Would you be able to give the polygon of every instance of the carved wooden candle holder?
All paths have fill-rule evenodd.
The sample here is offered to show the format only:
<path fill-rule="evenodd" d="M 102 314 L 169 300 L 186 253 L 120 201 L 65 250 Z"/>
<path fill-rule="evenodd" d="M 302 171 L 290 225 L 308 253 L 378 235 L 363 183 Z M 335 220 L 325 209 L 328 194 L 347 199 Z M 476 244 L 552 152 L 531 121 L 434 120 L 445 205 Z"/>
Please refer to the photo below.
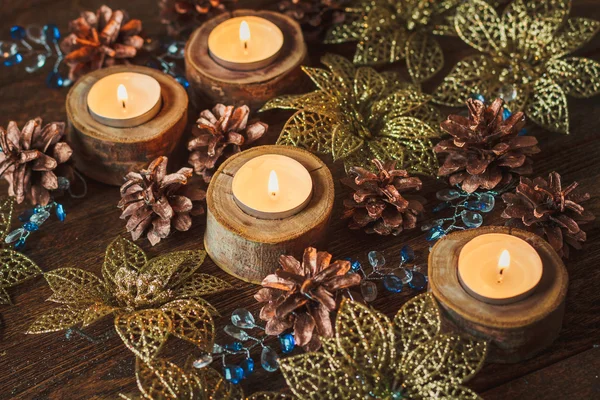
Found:
<path fill-rule="evenodd" d="M 158 156 L 169 156 L 176 147 L 185 129 L 187 120 L 188 98 L 185 89 L 172 77 L 154 69 L 138 66 L 128 65 L 107 68 L 94 71 L 80 78 L 69 91 L 66 101 L 66 109 L 69 122 L 68 139 L 74 150 L 73 156 L 77 169 L 92 179 L 111 185 L 122 185 L 124 177 L 128 172 L 141 169 Z M 114 127 L 101 122 L 93 117 L 88 107 L 88 94 L 96 82 L 112 74 L 132 72 L 147 75 L 158 81 L 162 104 L 157 114 L 147 121 L 132 127 Z M 117 101 L 117 92 L 109 97 L 105 101 Z"/>
<path fill-rule="evenodd" d="M 298 79 L 304 78 L 300 66 L 306 61 L 307 53 L 306 45 L 299 24 L 289 17 L 282 14 L 270 11 L 237 10 L 231 13 L 222 14 L 206 22 L 191 34 L 185 48 L 185 66 L 194 105 L 199 108 L 211 107 L 216 103 L 236 105 L 247 105 L 253 110 L 258 109 L 268 100 L 285 93 L 298 85 Z M 244 16 L 259 17 L 269 21 L 277 26 L 283 35 L 283 45 L 278 53 L 268 65 L 249 70 L 239 70 L 225 66 L 209 51 L 209 36 L 216 27 L 231 18 Z"/>
<path fill-rule="evenodd" d="M 547 242 L 538 236 L 529 232 L 507 227 L 487 227 L 452 233 L 439 241 L 432 250 L 429 257 L 429 288 L 439 303 L 445 320 L 458 328 L 476 336 L 490 341 L 490 348 L 487 360 L 491 362 L 506 363 L 515 363 L 532 357 L 550 345 L 557 337 L 561 328 L 568 283 L 568 275 L 562 260 Z M 458 271 L 459 256 L 462 249 L 468 242 L 480 235 L 489 233 L 499 233 L 511 235 L 523 239 L 533 247 L 542 260 L 543 270 L 541 279 L 531 294 L 510 304 L 490 304 L 474 297 L 467 292 L 460 281 Z"/>
<path fill-rule="evenodd" d="M 225 161 L 215 173 L 208 188 L 207 197 L 207 222 L 204 240 L 205 248 L 212 260 L 226 272 L 244 281 L 259 284 L 264 277 L 277 269 L 279 256 L 285 254 L 300 257 L 306 247 L 313 246 L 324 240 L 334 201 L 334 184 L 330 171 L 319 158 L 307 151 L 289 146 L 261 146 L 239 153 Z M 295 214 L 281 219 L 263 219 L 252 216 L 242 210 L 234 198 L 232 187 L 234 178 L 241 167 L 251 160 L 268 154 L 275 154 L 289 157 L 298 162 L 308 171 L 312 180 L 312 196 L 303 209 Z"/>

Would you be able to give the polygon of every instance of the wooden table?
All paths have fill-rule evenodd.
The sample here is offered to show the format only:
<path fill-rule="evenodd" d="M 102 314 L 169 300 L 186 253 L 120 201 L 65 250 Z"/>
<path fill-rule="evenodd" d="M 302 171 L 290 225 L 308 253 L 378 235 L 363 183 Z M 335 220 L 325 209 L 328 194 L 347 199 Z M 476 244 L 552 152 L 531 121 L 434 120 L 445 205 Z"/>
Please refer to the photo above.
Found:
<path fill-rule="evenodd" d="M 67 339 L 63 333 L 28 336 L 24 333 L 35 318 L 55 305 L 44 300 L 52 294 L 44 279 L 39 278 L 9 290 L 15 305 L 1 307 L 0 348 L 0 399 L 75 399 L 114 398 L 117 393 L 135 391 L 134 358 L 111 328 L 110 318 L 91 327 L 87 333 L 103 339 L 97 344 L 77 336 Z M 487 399 L 564 399 L 568 398 L 585 399 L 600 398 L 600 229 L 600 221 L 586 227 L 589 239 L 584 249 L 573 254 L 567 265 L 570 275 L 570 284 L 563 329 L 559 338 L 552 346 L 534 359 L 514 365 L 487 365 L 469 385 Z M 124 221 L 119 219 L 118 189 L 89 181 L 89 193 L 84 200 L 65 199 L 68 216 L 64 224 L 52 219 L 30 238 L 25 252 L 46 271 L 61 267 L 76 267 L 99 273 L 106 247 L 116 235 L 126 235 Z M 598 127 L 600 123 L 600 96 L 589 100 L 569 99 L 571 136 L 536 131 L 542 150 L 535 163 L 535 174 L 544 175 L 554 170 L 560 171 L 566 183 L 576 179 L 594 197 L 587 207 L 600 216 L 600 179 Z M 65 119 L 64 100 L 68 89 L 54 90 L 46 87 L 44 81 L 48 68 L 31 75 L 16 69 L 0 68 L 0 124 L 5 127 L 9 120 L 17 120 L 20 126 L 28 119 L 40 115 L 47 121 Z M 348 231 L 339 219 L 344 189 L 336 182 L 336 205 L 331 226 L 331 240 L 325 249 L 337 257 L 354 257 L 364 262 L 369 250 L 384 251 L 389 262 L 399 262 L 399 251 L 404 244 L 411 244 L 425 263 L 429 245 L 419 229 L 397 237 L 385 238 Z M 7 39 L 10 25 L 55 22 L 64 32 L 69 20 L 75 18 L 80 10 L 93 9 L 102 4 L 102 0 L 24 0 L 12 2 L 4 0 L 0 12 L 3 24 L 0 39 Z M 208 298 L 225 317 L 216 320 L 220 341 L 229 340 L 221 330 L 236 307 L 246 307 L 256 313 L 259 308 L 252 297 L 257 287 L 232 279 L 207 259 L 202 270 L 225 279 L 236 287 L 231 292 Z M 152 249 L 146 241 L 139 242 L 151 256 L 170 251 L 201 248 L 204 226 L 202 219 L 197 219 L 189 232 L 175 234 Z M 132 16 L 142 19 L 146 32 L 156 35 L 162 31 L 155 0 L 118 0 L 109 5 L 126 7 Z M 254 376 L 242 384 L 248 394 L 258 390 L 281 390 L 285 385 L 280 373 L 269 374 L 258 368 Z M 430 90 L 459 58 L 472 51 L 454 39 L 443 39 L 447 67 L 425 90 Z M 381 296 L 372 305 L 391 316 L 415 292 L 408 290 L 400 294 Z M 575 0 L 572 15 L 600 19 L 600 8 L 595 0 Z M 273 143 L 288 113 L 269 112 L 263 119 L 272 126 L 262 144 Z M 578 54 L 600 60 L 600 34 Z M 312 62 L 317 65 L 319 55 L 329 50 L 352 54 L 349 48 L 312 45 Z M 434 193 L 444 185 L 430 178 L 425 183 L 423 192 L 430 201 L 435 201 Z M 166 354 L 179 363 L 186 358 L 188 349 L 170 346 Z M 342 166 L 326 158 L 337 181 L 343 174 Z M 486 224 L 501 224 L 500 206 L 486 220 Z M 272 1 L 253 1 L 255 7 Z"/>

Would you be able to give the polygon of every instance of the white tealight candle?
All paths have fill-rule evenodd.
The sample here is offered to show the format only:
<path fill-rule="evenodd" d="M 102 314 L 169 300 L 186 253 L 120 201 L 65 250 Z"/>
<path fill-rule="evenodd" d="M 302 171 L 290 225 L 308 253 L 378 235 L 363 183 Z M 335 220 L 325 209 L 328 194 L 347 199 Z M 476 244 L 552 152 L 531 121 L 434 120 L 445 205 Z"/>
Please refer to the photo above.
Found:
<path fill-rule="evenodd" d="M 256 157 L 242 165 L 235 175 L 232 182 L 232 190 L 235 202 L 247 214 L 263 219 L 280 219 L 288 217 L 297 213 L 306 207 L 310 201 L 312 194 L 313 183 L 309 172 L 301 163 L 287 156 L 271 154 Z"/>
<path fill-rule="evenodd" d="M 130 72 L 122 72 L 109 75 L 97 81 L 91 88 L 87 97 L 87 103 L 90 114 L 94 119 L 102 124 L 113 127 L 122 128 L 140 125 L 152 119 L 160 110 L 162 104 L 161 97 L 161 87 L 157 80 L 148 75 Z"/>
<path fill-rule="evenodd" d="M 216 62 L 229 69 L 244 71 L 253 70 L 267 66 L 275 60 L 283 46 L 284 39 L 282 31 L 272 22 L 264 18 L 253 16 L 243 16 L 229 19 L 215 27 L 208 36 L 208 47 L 210 55 Z"/>

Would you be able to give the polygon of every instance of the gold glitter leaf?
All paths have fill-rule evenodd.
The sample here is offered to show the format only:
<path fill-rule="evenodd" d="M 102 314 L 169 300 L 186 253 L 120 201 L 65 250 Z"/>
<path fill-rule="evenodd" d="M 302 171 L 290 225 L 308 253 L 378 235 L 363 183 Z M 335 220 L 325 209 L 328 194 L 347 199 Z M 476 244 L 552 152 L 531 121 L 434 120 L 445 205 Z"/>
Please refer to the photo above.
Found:
<path fill-rule="evenodd" d="M 0 305 L 11 305 L 12 303 L 12 302 L 8 293 L 4 288 L 0 287 Z"/>
<path fill-rule="evenodd" d="M 247 400 L 290 400 L 293 398 L 290 396 L 282 393 L 270 392 L 256 392 L 248 397 Z"/>
<path fill-rule="evenodd" d="M 216 293 L 231 289 L 232 287 L 229 283 L 219 278 L 212 275 L 199 273 L 195 273 L 180 286 L 174 290 L 174 296 L 177 298 L 191 298 L 199 296 L 207 295 Z"/>
<path fill-rule="evenodd" d="M 110 314 L 111 314 L 117 310 L 117 308 L 105 305 L 100 303 L 96 303 L 91 305 L 86 309 L 83 321 L 82 322 L 82 328 L 90 325 L 100 319 Z"/>
<path fill-rule="evenodd" d="M 14 207 L 14 197 L 8 197 L 0 199 L 0 240 L 4 245 L 4 240 L 10 230 L 11 224 L 12 215 Z"/>
<path fill-rule="evenodd" d="M 186 281 L 201 266 L 204 261 L 206 256 L 206 251 L 185 251 L 173 252 L 151 259 L 139 272 L 144 273 L 156 278 L 170 286 L 174 287 L 181 283 Z"/>
<path fill-rule="evenodd" d="M 558 58 L 575 51 L 590 41 L 600 29 L 600 22 L 598 21 L 586 18 L 569 18 L 565 25 L 557 34 L 553 41 L 548 44 L 544 49 L 544 53 L 551 58 Z"/>
<path fill-rule="evenodd" d="M 259 111 L 264 111 L 277 108 L 284 109 L 300 109 L 309 112 L 315 113 L 333 118 L 337 117 L 335 110 L 337 104 L 331 101 L 331 96 L 325 92 L 320 90 L 301 95 L 284 95 L 268 101 Z"/>
<path fill-rule="evenodd" d="M 198 303 L 192 300 L 175 300 L 163 306 L 161 309 L 169 318 L 172 322 L 172 327 L 170 333 L 182 339 L 195 344 L 203 350 L 208 352 L 212 351 L 215 335 L 215 327 L 209 310 L 203 307 Z"/>
<path fill-rule="evenodd" d="M 469 56 L 458 62 L 433 94 L 433 101 L 439 104 L 454 107 L 463 106 L 468 96 L 474 93 L 486 96 L 490 93 L 491 82 L 494 77 L 492 73 L 493 62 L 484 55 Z"/>
<path fill-rule="evenodd" d="M 351 134 L 346 130 L 344 126 L 340 124 L 335 126 L 332 135 L 332 154 L 334 161 L 345 158 L 352 153 L 360 149 L 364 144 L 364 140 Z"/>
<path fill-rule="evenodd" d="M 239 385 L 235 385 L 225 380 L 222 375 L 215 370 L 209 367 L 195 372 L 203 392 L 205 400 L 239 400 L 244 398 L 243 390 Z"/>
<path fill-rule="evenodd" d="M 302 66 L 303 71 L 313 82 L 320 90 L 332 96 L 336 96 L 339 95 L 339 89 L 335 85 L 335 81 L 330 73 L 322 68 L 318 68 Z"/>
<path fill-rule="evenodd" d="M 188 377 L 181 368 L 170 362 L 162 359 L 158 359 L 145 362 L 138 358 L 136 361 L 136 375 L 138 387 L 145 397 L 151 399 L 172 399 L 177 400 L 190 399 L 194 399 L 192 385 Z"/>
<path fill-rule="evenodd" d="M 302 110 L 297 112 L 286 122 L 278 139 L 277 144 L 301 147 L 313 152 L 322 153 L 331 151 L 332 141 L 332 127 L 338 122 L 327 116 Z"/>
<path fill-rule="evenodd" d="M 379 29 L 374 29 L 366 30 L 362 39 L 358 42 L 353 62 L 360 65 L 375 65 L 389 63 L 393 63 L 404 58 L 405 43 L 408 36 L 407 32 L 401 27 L 393 26 L 378 26 Z"/>
<path fill-rule="evenodd" d="M 423 82 L 429 79 L 440 71 L 444 64 L 444 59 L 442 50 L 437 40 L 431 35 L 418 32 L 414 32 L 408 39 L 406 45 L 406 60 L 409 73 L 414 82 Z"/>
<path fill-rule="evenodd" d="M 354 79 L 355 69 L 354 65 L 346 58 L 335 54 L 329 53 L 324 55 L 321 59 L 322 64 L 323 64 L 329 68 L 334 77 L 336 77 L 339 84 L 344 86 L 351 85 Z"/>
<path fill-rule="evenodd" d="M 374 69 L 370 67 L 360 67 L 356 69 L 353 88 L 355 97 L 360 105 L 361 104 L 368 101 L 374 97 L 376 97 L 385 90 L 386 82 L 380 74 Z"/>
<path fill-rule="evenodd" d="M 397 313 L 393 321 L 396 329 L 396 347 L 402 353 L 410 352 L 420 345 L 433 339 L 440 331 L 441 323 L 439 310 L 432 295 L 428 293 L 424 295 L 415 297 L 407 301 L 403 307 Z"/>
<path fill-rule="evenodd" d="M 568 58 L 552 60 L 547 66 L 548 71 L 555 83 L 559 84 L 566 94 L 580 98 L 585 98 L 600 94 L 600 63 L 590 59 L 577 57 L 568 57 Z"/>
<path fill-rule="evenodd" d="M 560 86 L 549 79 L 545 78 L 541 78 L 536 83 L 534 89 L 534 94 L 528 104 L 526 112 L 529 118 L 541 126 L 552 131 L 562 133 L 568 133 L 569 121 L 567 104 L 567 100 L 564 92 Z"/>
<path fill-rule="evenodd" d="M 83 321 L 86 315 L 86 308 L 77 307 L 65 304 L 52 309 L 41 316 L 31 325 L 26 333 L 29 334 L 37 334 L 54 332 L 73 327 Z"/>
<path fill-rule="evenodd" d="M 137 356 L 146 361 L 155 357 L 168 338 L 173 326 L 171 320 L 163 311 L 154 309 L 148 309 L 120 315 L 115 318 L 115 329 L 127 347 Z"/>
<path fill-rule="evenodd" d="M 501 25 L 501 21 L 495 10 L 487 3 L 483 0 L 470 0 L 459 6 L 454 20 L 455 24 L 455 29 L 461 39 L 474 48 L 482 52 L 487 53 L 493 50 L 497 51 L 506 46 L 506 37 L 503 29 Z"/>
<path fill-rule="evenodd" d="M 422 389 L 422 393 L 427 394 L 427 398 L 434 399 L 446 399 L 469 400 L 481 400 L 481 397 L 470 389 L 460 385 L 450 385 L 444 382 L 436 382 L 427 383 Z"/>
<path fill-rule="evenodd" d="M 5 288 L 11 287 L 34 277 L 42 273 L 42 271 L 31 259 L 20 253 L 12 250 L 2 249 L 0 252 L 0 287 Z"/>
<path fill-rule="evenodd" d="M 132 242 L 122 237 L 118 237 L 109 245 L 106 251 L 104 263 L 102 269 L 102 274 L 108 286 L 114 287 L 115 285 L 114 279 L 118 270 L 123 267 L 129 270 L 137 271 L 143 267 L 147 262 L 147 257 L 142 249 Z"/>
<path fill-rule="evenodd" d="M 103 302 L 106 297 L 104 285 L 102 281 L 95 275 L 82 269 L 72 268 L 60 268 L 46 273 L 44 276 L 53 292 L 52 296 L 47 300 L 59 303 L 74 304 L 82 305 Z"/>
<path fill-rule="evenodd" d="M 324 43 L 335 44 L 359 40 L 365 27 L 367 12 L 365 9 L 346 9 L 344 16 L 344 22 L 334 26 L 328 31 L 324 40 Z"/>

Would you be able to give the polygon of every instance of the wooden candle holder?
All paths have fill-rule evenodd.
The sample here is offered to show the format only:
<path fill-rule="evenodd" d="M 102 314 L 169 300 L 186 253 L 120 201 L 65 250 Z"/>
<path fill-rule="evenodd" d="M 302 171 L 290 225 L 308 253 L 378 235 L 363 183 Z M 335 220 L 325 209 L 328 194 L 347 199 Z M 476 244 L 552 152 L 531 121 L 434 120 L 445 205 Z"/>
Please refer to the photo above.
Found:
<path fill-rule="evenodd" d="M 141 169 L 158 156 L 169 156 L 176 147 L 185 129 L 187 121 L 188 98 L 185 89 L 172 77 L 154 69 L 138 66 L 129 65 L 125 66 L 116 66 L 94 71 L 80 78 L 69 91 L 66 101 L 66 109 L 69 122 L 67 137 L 74 150 L 73 156 L 77 169 L 90 178 L 111 185 L 122 185 L 124 177 L 128 172 Z M 105 76 L 119 72 L 137 72 L 151 76 L 157 80 L 161 87 L 162 106 L 158 114 L 144 124 L 128 128 L 117 128 L 104 125 L 92 118 L 87 105 L 87 95 L 94 83 Z"/>
<path fill-rule="evenodd" d="M 189 82 L 192 95 L 192 103 L 198 108 L 210 108 L 217 103 L 221 103 L 238 106 L 247 104 L 253 111 L 259 108 L 268 100 L 288 92 L 298 85 L 298 79 L 304 78 L 300 66 L 306 61 L 307 50 L 299 24 L 289 17 L 282 14 L 270 11 L 237 10 L 230 13 L 222 14 L 206 22 L 193 32 L 188 41 L 185 48 L 185 65 L 187 78 Z M 210 56 L 208 48 L 208 38 L 211 31 L 219 24 L 230 18 L 242 16 L 256 16 L 264 18 L 272 22 L 280 28 L 284 37 L 283 47 L 274 62 L 265 67 L 251 71 L 237 71 L 228 69 L 219 64 Z"/>
<path fill-rule="evenodd" d="M 272 273 L 277 269 L 280 254 L 289 254 L 299 258 L 306 247 L 313 246 L 324 239 L 334 202 L 334 185 L 331 173 L 322 161 L 310 152 L 290 146 L 260 146 L 241 152 L 225 161 L 213 176 L 207 191 L 207 222 L 204 240 L 205 249 L 213 261 L 226 272 L 244 281 L 259 284 L 265 276 Z M 265 154 L 278 154 L 290 157 L 301 163 L 309 172 L 313 181 L 313 193 L 309 204 L 297 214 L 280 220 L 259 219 L 243 212 L 235 202 L 232 192 L 232 180 L 238 169 L 249 160 Z"/>
<path fill-rule="evenodd" d="M 489 362 L 506 363 L 514 363 L 531 358 L 551 344 L 557 337 L 561 328 L 564 312 L 564 306 L 568 283 L 568 275 L 562 260 L 547 242 L 535 234 L 517 229 L 505 227 L 486 227 L 477 229 L 455 232 L 442 239 L 435 245 L 430 254 L 428 271 L 429 279 L 429 288 L 439 303 L 445 320 L 458 328 L 476 336 L 490 341 L 490 347 L 487 359 Z M 503 233 L 518 237 L 526 241 L 535 248 L 542 260 L 544 269 L 540 283 L 532 294 L 526 298 L 512 304 L 496 305 L 485 303 L 468 294 L 459 281 L 457 269 L 460 251 L 465 244 L 476 236 L 489 233 Z"/>

